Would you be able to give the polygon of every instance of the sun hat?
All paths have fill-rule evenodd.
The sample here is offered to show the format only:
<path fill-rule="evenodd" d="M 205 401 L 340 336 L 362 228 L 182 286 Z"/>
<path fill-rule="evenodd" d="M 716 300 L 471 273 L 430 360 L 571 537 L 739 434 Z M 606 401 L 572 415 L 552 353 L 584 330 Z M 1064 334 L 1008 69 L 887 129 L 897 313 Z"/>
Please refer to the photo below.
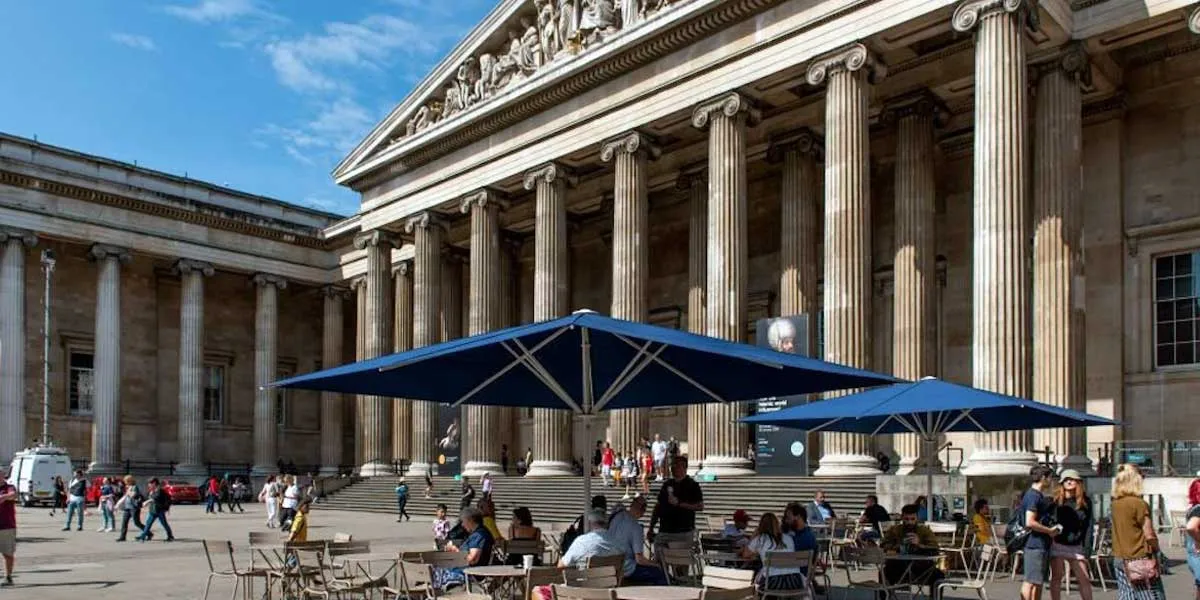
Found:
<path fill-rule="evenodd" d="M 1073 479 L 1079 481 L 1083 480 L 1078 471 L 1074 469 L 1066 469 L 1061 472 L 1059 479 L 1064 480 Z"/>

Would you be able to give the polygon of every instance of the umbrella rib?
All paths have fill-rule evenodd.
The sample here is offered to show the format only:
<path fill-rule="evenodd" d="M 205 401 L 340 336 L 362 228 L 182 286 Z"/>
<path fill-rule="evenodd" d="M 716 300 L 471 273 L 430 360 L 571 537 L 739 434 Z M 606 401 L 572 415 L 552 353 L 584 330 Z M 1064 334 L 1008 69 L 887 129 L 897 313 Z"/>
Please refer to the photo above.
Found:
<path fill-rule="evenodd" d="M 528 369 L 565 403 L 575 411 L 582 413 L 580 406 L 576 403 L 559 383 L 531 353 L 537 350 L 530 351 L 518 340 L 514 338 L 513 342 L 522 352 L 522 364 Z M 506 345 L 505 348 L 515 355 L 518 354 Z"/>
<path fill-rule="evenodd" d="M 970 410 L 964 410 L 944 428 L 948 431 L 954 427 L 960 422 L 965 419 L 967 419 L 977 427 L 980 432 L 986 431 L 974 418 L 970 416 Z"/>
<path fill-rule="evenodd" d="M 664 343 L 658 350 L 651 355 L 647 355 L 644 348 L 639 353 L 631 362 L 630 366 L 637 362 L 637 366 L 631 371 L 627 367 L 625 372 L 627 375 L 613 384 L 605 393 L 596 404 L 595 410 L 600 410 L 614 397 L 639 375 L 656 358 L 668 347 Z"/>
<path fill-rule="evenodd" d="M 627 376 L 631 377 L 630 372 L 634 370 L 637 365 L 639 365 L 639 361 L 653 343 L 653 341 L 647 341 L 644 345 L 637 349 L 638 351 L 623 369 L 614 381 L 610 390 L 597 400 L 597 408 L 607 400 L 612 392 L 613 387 L 623 386 L 624 381 Z"/>
<path fill-rule="evenodd" d="M 477 393 L 489 385 L 522 362 L 522 357 L 507 346 L 507 342 L 500 342 L 500 345 L 516 357 L 516 360 L 506 366 L 468 392 L 458 400 L 451 405 L 458 406 Z M 538 344 L 529 354 L 536 352 L 546 345 L 565 333 L 566 329 L 561 329 Z M 520 345 L 519 341 L 514 339 L 514 342 Z M 381 372 L 385 369 L 380 368 Z"/>
<path fill-rule="evenodd" d="M 652 360 L 682 379 L 718 402 L 726 403 L 727 401 L 719 395 L 680 371 L 656 356 Z M 636 344 L 625 337 L 615 333 L 614 336 L 631 346 L 637 348 Z"/>

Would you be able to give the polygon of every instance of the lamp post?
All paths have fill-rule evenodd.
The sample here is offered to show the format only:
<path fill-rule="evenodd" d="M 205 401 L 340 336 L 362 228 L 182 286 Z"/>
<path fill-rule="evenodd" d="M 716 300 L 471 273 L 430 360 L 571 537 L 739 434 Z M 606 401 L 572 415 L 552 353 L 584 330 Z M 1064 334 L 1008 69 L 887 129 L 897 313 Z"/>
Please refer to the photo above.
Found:
<path fill-rule="evenodd" d="M 50 444 L 49 431 L 50 393 L 49 371 L 50 365 L 49 351 L 50 347 L 50 303 L 51 277 L 56 261 L 53 249 L 44 249 L 41 253 L 41 262 L 44 274 L 43 323 L 43 395 L 42 418 L 42 443 L 46 445 Z"/>

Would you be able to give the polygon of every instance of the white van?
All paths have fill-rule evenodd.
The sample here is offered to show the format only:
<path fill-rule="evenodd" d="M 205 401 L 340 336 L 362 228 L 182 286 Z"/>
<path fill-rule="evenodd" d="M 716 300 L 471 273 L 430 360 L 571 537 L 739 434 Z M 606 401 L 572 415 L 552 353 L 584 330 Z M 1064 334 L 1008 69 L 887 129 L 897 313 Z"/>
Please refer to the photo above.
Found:
<path fill-rule="evenodd" d="M 7 480 L 15 486 L 23 506 L 31 506 L 35 504 L 52 505 L 55 476 L 62 477 L 64 482 L 69 482 L 73 476 L 72 464 L 69 455 L 64 449 L 51 445 L 41 445 L 15 453 Z"/>

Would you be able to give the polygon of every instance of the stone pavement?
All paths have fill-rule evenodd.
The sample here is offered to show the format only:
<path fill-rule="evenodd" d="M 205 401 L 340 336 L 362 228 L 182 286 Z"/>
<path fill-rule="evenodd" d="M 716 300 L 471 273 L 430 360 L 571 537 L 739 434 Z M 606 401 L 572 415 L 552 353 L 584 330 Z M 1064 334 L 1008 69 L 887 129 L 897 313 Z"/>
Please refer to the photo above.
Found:
<path fill-rule="evenodd" d="M 38 600 L 76 600 L 101 597 L 134 600 L 194 599 L 202 597 L 207 570 L 200 539 L 233 539 L 238 561 L 248 560 L 245 541 L 249 530 L 265 531 L 261 507 L 250 503 L 245 514 L 205 515 L 201 506 L 175 506 L 171 512 L 171 523 L 178 541 L 169 543 L 159 541 L 114 543 L 115 535 L 95 532 L 100 523 L 99 514 L 88 514 L 83 531 L 62 532 L 63 516 L 50 517 L 45 509 L 18 509 L 17 586 L 0 589 L 0 600 L 8 598 Z M 390 515 L 316 510 L 311 513 L 310 538 L 331 538 L 335 532 L 345 532 L 373 542 L 373 550 L 432 549 L 427 521 L 397 524 Z M 1185 564 L 1177 561 L 1173 575 L 1167 579 L 1168 599 L 1190 600 L 1193 596 L 1191 575 Z M 1018 583 L 1005 578 L 987 586 L 990 599 L 1016 598 Z M 210 598 L 228 598 L 232 588 L 228 581 L 216 581 Z M 1102 592 L 1096 587 L 1095 599 L 1115 599 L 1114 591 Z M 960 592 L 947 598 L 976 598 L 974 592 Z M 1172 558 L 1183 559 L 1179 548 L 1167 552 Z M 834 587 L 845 580 L 840 572 L 835 574 Z M 864 593 L 849 598 L 869 598 Z M 833 594 L 840 600 L 843 592 Z M 1068 597 L 1079 598 L 1075 591 Z"/>

